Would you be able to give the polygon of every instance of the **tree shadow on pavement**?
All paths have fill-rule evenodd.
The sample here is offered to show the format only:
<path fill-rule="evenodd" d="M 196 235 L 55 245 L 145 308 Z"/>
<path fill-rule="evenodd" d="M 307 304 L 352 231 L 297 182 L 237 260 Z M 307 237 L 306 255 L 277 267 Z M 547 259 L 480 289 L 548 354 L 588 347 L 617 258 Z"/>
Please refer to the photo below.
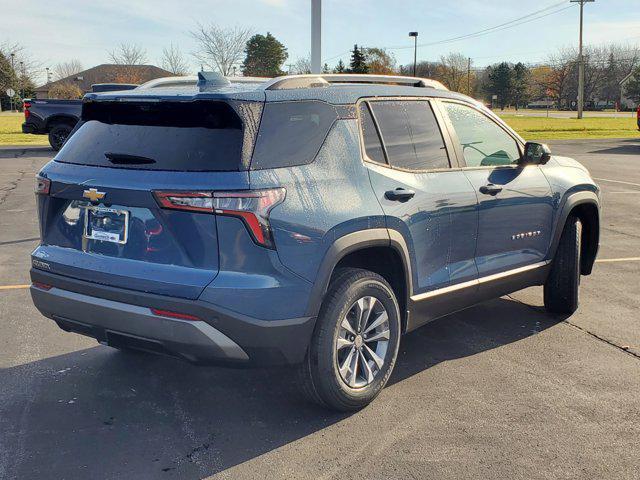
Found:
<path fill-rule="evenodd" d="M 640 155 L 640 138 L 630 138 L 630 139 L 619 140 L 618 143 L 624 143 L 624 145 L 614 146 L 616 147 L 605 148 L 588 152 L 588 153 L 592 154 L 629 155 Z M 638 132 L 639 137 L 640 137 L 640 132 Z"/>
<path fill-rule="evenodd" d="M 0 372 L 0 470 L 6 478 L 153 478 L 160 477 L 194 479 L 217 473 L 323 429 L 346 418 L 346 414 L 331 413 L 306 403 L 297 393 L 296 380 L 289 369 L 245 370 L 194 366 L 169 358 L 122 352 L 100 346 L 6 369 Z M 391 385 L 439 363 L 473 355 L 526 338 L 558 323 L 541 311 L 518 302 L 503 298 L 491 301 L 434 322 L 404 337 Z"/>

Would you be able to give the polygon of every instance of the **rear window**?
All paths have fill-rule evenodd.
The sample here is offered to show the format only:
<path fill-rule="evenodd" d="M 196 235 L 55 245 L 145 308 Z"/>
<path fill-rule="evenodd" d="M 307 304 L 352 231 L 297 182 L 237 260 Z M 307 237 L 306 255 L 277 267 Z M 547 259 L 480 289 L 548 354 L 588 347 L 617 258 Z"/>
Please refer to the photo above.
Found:
<path fill-rule="evenodd" d="M 261 169 L 285 167 L 308 164 L 314 160 L 330 129 L 338 117 L 335 107 L 321 101 L 299 101 L 295 102 L 272 102 L 265 105 L 254 152 L 251 164 L 251 169 Z"/>
<path fill-rule="evenodd" d="M 242 170 L 242 144 L 243 140 L 242 121 L 230 105 L 222 102 L 202 101 L 182 102 L 137 103 L 129 102 L 93 102 L 83 105 L 82 124 L 67 142 L 56 158 L 59 162 L 116 168 L 183 171 L 233 171 Z"/>

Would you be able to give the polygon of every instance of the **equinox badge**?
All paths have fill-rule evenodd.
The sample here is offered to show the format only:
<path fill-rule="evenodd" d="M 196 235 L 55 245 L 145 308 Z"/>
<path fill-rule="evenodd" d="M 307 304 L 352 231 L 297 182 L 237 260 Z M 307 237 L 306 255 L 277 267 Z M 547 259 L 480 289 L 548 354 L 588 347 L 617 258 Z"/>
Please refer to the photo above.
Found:
<path fill-rule="evenodd" d="M 83 195 L 83 197 L 88 199 L 92 202 L 96 202 L 104 198 L 106 194 L 105 192 L 99 192 L 97 189 L 93 188 L 88 189 L 90 190 L 84 190 Z"/>

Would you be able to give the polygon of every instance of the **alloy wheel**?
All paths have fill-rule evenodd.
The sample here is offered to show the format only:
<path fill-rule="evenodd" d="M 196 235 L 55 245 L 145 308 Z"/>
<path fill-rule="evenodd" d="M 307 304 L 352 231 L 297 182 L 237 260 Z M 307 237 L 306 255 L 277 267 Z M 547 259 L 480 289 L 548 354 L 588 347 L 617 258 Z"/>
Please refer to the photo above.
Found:
<path fill-rule="evenodd" d="M 390 338 L 390 328 L 387 310 L 379 300 L 372 296 L 365 296 L 354 302 L 341 322 L 335 345 L 337 365 L 342 380 L 351 388 L 362 388 L 371 384 L 379 372 L 383 369 Z"/>

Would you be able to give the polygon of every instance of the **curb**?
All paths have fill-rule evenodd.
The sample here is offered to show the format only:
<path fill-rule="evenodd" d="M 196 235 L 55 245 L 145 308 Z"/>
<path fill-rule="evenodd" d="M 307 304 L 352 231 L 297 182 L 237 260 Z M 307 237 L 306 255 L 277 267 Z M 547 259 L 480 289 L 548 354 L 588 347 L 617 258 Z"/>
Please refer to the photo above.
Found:
<path fill-rule="evenodd" d="M 7 146 L 0 146 L 0 156 L 11 155 L 18 156 L 22 156 L 31 153 L 38 153 L 47 152 L 54 153 L 53 149 L 49 146 L 37 146 L 23 145 L 25 146 L 17 145 L 11 145 Z"/>

